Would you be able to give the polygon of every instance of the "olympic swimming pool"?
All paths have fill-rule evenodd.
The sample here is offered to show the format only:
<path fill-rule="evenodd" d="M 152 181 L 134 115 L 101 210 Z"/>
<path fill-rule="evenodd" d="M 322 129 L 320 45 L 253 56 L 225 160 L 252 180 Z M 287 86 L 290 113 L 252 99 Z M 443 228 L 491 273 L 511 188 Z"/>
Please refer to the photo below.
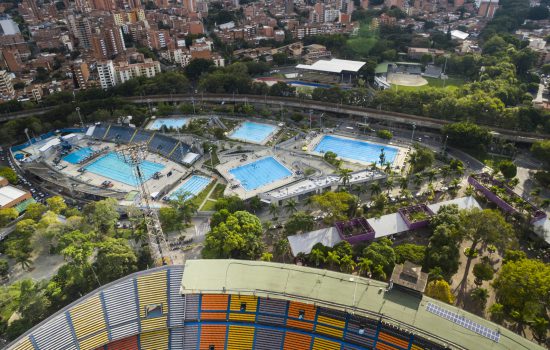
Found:
<path fill-rule="evenodd" d="M 292 172 L 279 162 L 273 157 L 265 157 L 254 162 L 233 168 L 228 172 L 231 174 L 237 179 L 245 190 L 250 191 L 274 182 L 292 175 Z"/>
<path fill-rule="evenodd" d="M 229 136 L 231 138 L 248 142 L 262 144 L 266 142 L 269 136 L 273 134 L 276 129 L 276 127 L 272 125 L 245 121 Z"/>
<path fill-rule="evenodd" d="M 170 195 L 169 199 L 177 199 L 178 195 L 185 195 L 184 199 L 186 200 L 197 195 L 206 188 L 213 179 L 203 176 L 193 175 L 188 179 L 176 190 Z"/>
<path fill-rule="evenodd" d="M 99 158 L 85 167 L 85 170 L 98 175 L 133 186 L 137 186 L 138 183 L 133 171 L 132 167 L 120 159 L 114 152 L 111 152 Z M 161 171 L 165 167 L 164 165 L 144 160 L 140 167 L 143 177 L 147 181 L 157 172 Z"/>
<path fill-rule="evenodd" d="M 84 159 L 89 156 L 94 152 L 91 148 L 87 147 L 84 147 L 72 152 L 61 159 L 72 164 L 79 164 Z"/>
<path fill-rule="evenodd" d="M 152 130 L 159 130 L 164 126 L 169 129 L 171 128 L 175 129 L 179 129 L 186 125 L 188 121 L 188 118 L 160 118 L 162 119 L 157 119 L 152 122 L 148 127 L 147 129 Z"/>
<path fill-rule="evenodd" d="M 398 149 L 396 148 L 384 145 L 372 144 L 368 142 L 352 139 L 338 137 L 330 135 L 325 135 L 315 147 L 313 152 L 321 153 L 325 153 L 329 151 L 336 153 L 338 157 L 344 158 L 365 163 L 379 162 L 381 150 L 383 147 L 385 155 L 386 162 L 393 163 L 398 153 Z"/>

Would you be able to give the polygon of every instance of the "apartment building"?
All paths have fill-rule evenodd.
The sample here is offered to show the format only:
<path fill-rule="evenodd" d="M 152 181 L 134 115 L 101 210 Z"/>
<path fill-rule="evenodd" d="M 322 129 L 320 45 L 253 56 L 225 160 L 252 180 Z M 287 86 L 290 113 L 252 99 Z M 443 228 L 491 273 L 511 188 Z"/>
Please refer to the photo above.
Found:
<path fill-rule="evenodd" d="M 98 75 L 100 80 L 101 88 L 106 89 L 121 84 L 133 78 L 144 76 L 150 78 L 155 76 L 161 72 L 160 62 L 149 59 L 144 59 L 144 61 L 136 63 L 120 62 L 115 63 L 111 60 L 99 62 L 97 64 Z"/>
<path fill-rule="evenodd" d="M 0 93 L 4 99 L 10 99 L 14 98 L 15 94 L 15 90 L 14 90 L 10 74 L 6 71 L 1 69 L 0 74 Z"/>

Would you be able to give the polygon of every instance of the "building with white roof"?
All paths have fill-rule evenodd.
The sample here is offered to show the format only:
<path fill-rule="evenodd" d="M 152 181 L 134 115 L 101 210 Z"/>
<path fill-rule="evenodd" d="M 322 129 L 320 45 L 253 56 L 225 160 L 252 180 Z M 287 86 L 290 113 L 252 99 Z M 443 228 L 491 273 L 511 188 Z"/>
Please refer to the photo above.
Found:
<path fill-rule="evenodd" d="M 351 82 L 357 75 L 359 71 L 367 62 L 337 59 L 332 59 L 330 60 L 320 60 L 310 65 L 303 64 L 299 64 L 295 67 L 300 71 L 302 71 L 302 78 L 308 80 L 312 80 L 328 82 Z"/>
<path fill-rule="evenodd" d="M 8 185 L 0 188 L 0 209 L 9 208 L 13 207 L 22 202 L 26 200 L 32 198 L 30 193 L 17 188 L 13 186 Z"/>

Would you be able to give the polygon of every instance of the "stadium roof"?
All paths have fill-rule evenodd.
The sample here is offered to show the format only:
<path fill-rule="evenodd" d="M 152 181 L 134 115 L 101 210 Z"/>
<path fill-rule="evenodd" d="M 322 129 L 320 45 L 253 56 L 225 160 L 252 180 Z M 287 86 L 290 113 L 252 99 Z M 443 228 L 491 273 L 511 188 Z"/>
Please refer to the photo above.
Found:
<path fill-rule="evenodd" d="M 296 68 L 310 70 L 326 72 L 335 73 L 340 73 L 344 71 L 354 72 L 358 72 L 366 63 L 361 61 L 356 61 L 337 59 L 333 59 L 329 60 L 320 60 L 316 62 L 311 65 L 300 64 L 296 66 Z"/>
<path fill-rule="evenodd" d="M 198 293 L 227 293 L 268 297 L 274 297 L 318 304 L 359 314 L 382 315 L 387 322 L 394 322 L 404 329 L 409 325 L 415 328 L 409 331 L 418 333 L 422 332 L 429 339 L 425 332 L 430 333 L 433 341 L 436 335 L 461 348 L 472 349 L 544 349 L 539 346 L 505 328 L 463 310 L 425 296 L 421 299 L 395 289 L 385 293 L 387 283 L 341 273 L 287 264 L 234 260 L 188 260 L 185 265 L 181 286 L 181 294 Z M 494 341 L 427 310 L 428 304 L 441 308 L 458 315 L 460 321 L 467 319 L 481 326 L 499 332 L 499 342 Z"/>
<path fill-rule="evenodd" d="M 3 207 L 13 201 L 25 195 L 27 193 L 26 192 L 15 187 L 9 185 L 0 188 L 0 207 Z"/>

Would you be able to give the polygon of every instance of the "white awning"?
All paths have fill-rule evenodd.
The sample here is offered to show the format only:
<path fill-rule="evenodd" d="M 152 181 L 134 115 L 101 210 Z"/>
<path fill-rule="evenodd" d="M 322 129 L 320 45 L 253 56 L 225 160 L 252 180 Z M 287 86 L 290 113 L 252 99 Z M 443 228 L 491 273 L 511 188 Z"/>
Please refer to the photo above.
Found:
<path fill-rule="evenodd" d="M 322 243 L 323 245 L 328 247 L 332 247 L 341 241 L 341 239 L 335 227 L 330 227 L 319 230 L 313 231 L 307 233 L 294 235 L 288 237 L 292 254 L 295 256 L 300 253 L 309 254 L 313 246 L 318 243 Z"/>
<path fill-rule="evenodd" d="M 320 60 L 316 62 L 311 65 L 300 64 L 295 67 L 298 69 L 313 70 L 334 73 L 340 73 L 343 71 L 357 72 L 367 63 L 360 61 L 356 61 L 337 59 L 333 59 L 329 60 Z"/>

